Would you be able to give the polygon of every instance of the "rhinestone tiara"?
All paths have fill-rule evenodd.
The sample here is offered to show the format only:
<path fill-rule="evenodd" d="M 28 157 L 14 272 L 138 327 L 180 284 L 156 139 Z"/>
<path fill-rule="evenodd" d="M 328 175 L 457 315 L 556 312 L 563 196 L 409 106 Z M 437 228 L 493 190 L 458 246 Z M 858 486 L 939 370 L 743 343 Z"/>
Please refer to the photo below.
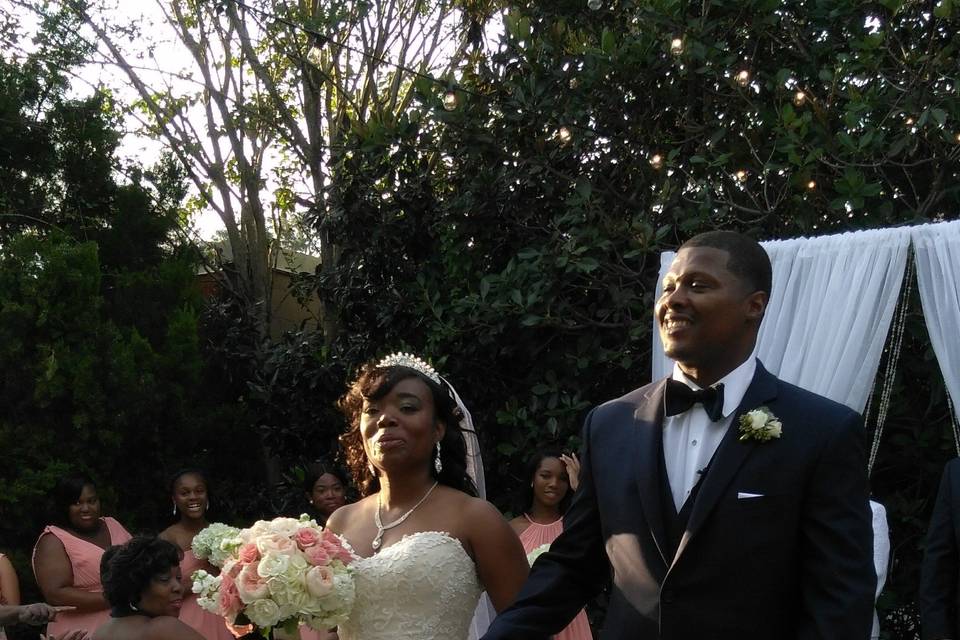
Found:
<path fill-rule="evenodd" d="M 441 384 L 439 375 L 433 367 L 425 361 L 415 355 L 408 353 L 398 352 L 387 356 L 377 363 L 377 368 L 383 368 L 397 366 L 405 367 L 417 371 L 430 379 L 437 384 Z"/>

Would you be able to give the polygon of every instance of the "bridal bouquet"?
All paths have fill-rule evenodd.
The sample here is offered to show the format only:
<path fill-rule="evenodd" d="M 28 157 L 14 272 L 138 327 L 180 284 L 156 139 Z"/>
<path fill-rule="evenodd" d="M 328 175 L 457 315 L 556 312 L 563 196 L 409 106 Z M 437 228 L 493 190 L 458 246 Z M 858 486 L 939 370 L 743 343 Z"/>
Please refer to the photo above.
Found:
<path fill-rule="evenodd" d="M 235 636 L 240 634 L 238 627 L 251 624 L 265 637 L 269 637 L 272 629 L 280 627 L 293 634 L 301 622 L 318 631 L 337 626 L 345 620 L 352 607 L 355 594 L 352 570 L 349 566 L 352 556 L 338 536 L 323 529 L 305 515 L 299 519 L 285 518 L 257 522 L 250 528 L 237 530 L 218 523 L 212 524 L 197 535 L 193 544 L 194 553 L 222 570 L 217 577 L 201 569 L 193 573 L 193 591 L 199 595 L 198 604 L 204 609 L 224 617 Z"/>

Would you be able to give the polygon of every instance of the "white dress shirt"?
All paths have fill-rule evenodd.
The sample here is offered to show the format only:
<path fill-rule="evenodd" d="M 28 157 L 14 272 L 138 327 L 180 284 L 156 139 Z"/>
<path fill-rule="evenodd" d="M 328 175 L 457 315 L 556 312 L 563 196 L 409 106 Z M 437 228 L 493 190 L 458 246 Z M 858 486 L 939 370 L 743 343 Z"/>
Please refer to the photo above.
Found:
<path fill-rule="evenodd" d="M 734 412 L 740 404 L 746 391 L 753 379 L 756 368 L 756 359 L 752 356 L 712 386 L 723 383 L 723 397 L 722 419 L 716 422 L 711 421 L 702 405 L 698 403 L 685 412 L 664 418 L 662 432 L 665 465 L 676 509 L 680 510 L 699 478 L 699 472 L 707 466 L 731 424 Z M 672 378 L 695 390 L 702 388 L 684 375 L 679 366 L 675 363 Z"/>

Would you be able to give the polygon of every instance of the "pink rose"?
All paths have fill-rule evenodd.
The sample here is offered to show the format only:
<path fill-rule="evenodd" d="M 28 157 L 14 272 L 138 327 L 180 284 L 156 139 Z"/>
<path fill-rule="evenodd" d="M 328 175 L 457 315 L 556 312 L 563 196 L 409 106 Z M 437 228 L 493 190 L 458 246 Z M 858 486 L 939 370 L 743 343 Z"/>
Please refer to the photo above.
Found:
<path fill-rule="evenodd" d="M 342 543 L 341 539 L 336 534 L 324 529 L 321 544 L 331 559 L 338 559 L 346 565 L 352 561 L 352 556 Z"/>
<path fill-rule="evenodd" d="M 241 546 L 238 551 L 238 557 L 241 563 L 246 564 L 259 560 L 261 557 L 256 545 L 252 543 L 248 543 Z"/>
<path fill-rule="evenodd" d="M 313 546 L 307 547 L 304 551 L 304 555 L 306 559 L 311 565 L 318 566 L 324 566 L 328 565 L 331 559 L 329 554 L 323 544 L 316 544 Z"/>
<path fill-rule="evenodd" d="M 307 571 L 305 575 L 305 585 L 309 594 L 314 597 L 323 597 L 332 591 L 334 582 L 334 574 L 328 567 L 320 566 L 315 566 Z"/>
<path fill-rule="evenodd" d="M 230 560 L 226 562 L 221 570 L 221 575 L 229 576 L 232 579 L 236 579 L 243 567 L 243 564 L 234 560 Z"/>
<path fill-rule="evenodd" d="M 219 594 L 219 605 L 222 615 L 229 620 L 234 620 L 241 610 L 243 605 L 239 595 L 235 581 L 230 577 L 225 574 L 222 578 Z"/>
<path fill-rule="evenodd" d="M 304 550 L 317 544 L 321 539 L 316 530 L 309 528 L 300 528 L 296 533 L 294 537 L 295 540 L 300 549 Z"/>
<path fill-rule="evenodd" d="M 248 604 L 256 600 L 263 599 L 269 595 L 269 591 L 267 583 L 258 573 L 259 561 L 255 561 L 243 567 L 236 581 L 236 585 L 239 597 L 244 603 Z"/>

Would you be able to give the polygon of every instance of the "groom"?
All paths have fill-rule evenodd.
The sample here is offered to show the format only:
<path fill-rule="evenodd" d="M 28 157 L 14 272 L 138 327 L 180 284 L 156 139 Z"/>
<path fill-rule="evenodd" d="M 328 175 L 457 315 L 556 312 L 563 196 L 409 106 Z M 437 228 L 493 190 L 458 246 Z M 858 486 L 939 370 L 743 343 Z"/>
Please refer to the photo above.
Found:
<path fill-rule="evenodd" d="M 602 639 L 727 640 L 866 640 L 870 634 L 875 581 L 863 431 L 860 417 L 851 409 L 776 379 L 752 355 L 771 288 L 771 265 L 764 248 L 746 236 L 724 230 L 697 235 L 681 247 L 666 277 L 654 311 L 666 354 L 677 362 L 671 379 L 660 380 L 597 407 L 586 417 L 580 486 L 564 519 L 564 532 L 537 562 L 517 601 L 496 619 L 483 640 L 543 639 L 562 630 L 586 602 L 613 581 Z"/>

